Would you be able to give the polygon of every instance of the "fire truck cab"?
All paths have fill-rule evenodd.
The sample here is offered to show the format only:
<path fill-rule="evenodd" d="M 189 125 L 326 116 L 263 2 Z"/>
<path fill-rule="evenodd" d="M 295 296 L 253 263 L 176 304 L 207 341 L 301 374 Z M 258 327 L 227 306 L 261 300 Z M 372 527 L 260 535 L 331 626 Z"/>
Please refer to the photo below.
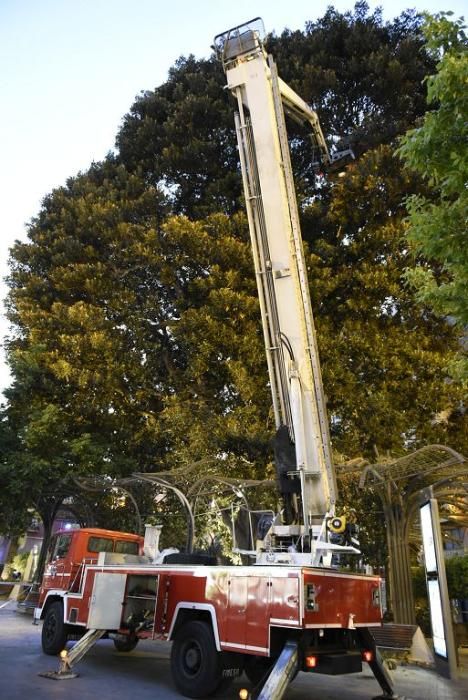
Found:
<path fill-rule="evenodd" d="M 41 599 L 43 600 L 47 594 L 55 589 L 61 591 L 65 588 L 71 591 L 79 590 L 81 577 L 86 564 L 97 564 L 99 552 L 112 552 L 131 555 L 143 555 L 143 537 L 134 534 L 94 528 L 82 528 L 84 529 L 61 530 L 54 534 L 49 546 L 44 574 L 41 587 Z"/>

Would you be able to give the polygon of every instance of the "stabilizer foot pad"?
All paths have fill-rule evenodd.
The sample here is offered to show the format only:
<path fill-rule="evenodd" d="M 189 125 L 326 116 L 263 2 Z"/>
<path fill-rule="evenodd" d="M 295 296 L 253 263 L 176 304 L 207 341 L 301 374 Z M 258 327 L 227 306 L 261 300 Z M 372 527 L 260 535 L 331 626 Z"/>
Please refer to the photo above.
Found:
<path fill-rule="evenodd" d="M 56 671 L 49 672 L 44 672 L 37 674 L 40 676 L 55 680 L 67 680 L 75 678 L 79 676 L 79 674 L 71 671 L 62 672 Z"/>

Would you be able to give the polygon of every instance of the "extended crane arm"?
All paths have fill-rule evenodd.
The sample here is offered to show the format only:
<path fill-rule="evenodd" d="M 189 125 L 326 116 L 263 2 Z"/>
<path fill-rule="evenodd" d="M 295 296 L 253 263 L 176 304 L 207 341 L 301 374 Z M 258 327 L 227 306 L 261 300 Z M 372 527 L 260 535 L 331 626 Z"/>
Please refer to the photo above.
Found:
<path fill-rule="evenodd" d="M 257 283 L 276 426 L 275 460 L 279 485 L 285 507 L 286 523 L 312 542 L 314 529 L 323 532 L 325 519 L 334 513 L 336 486 L 315 329 L 312 310 L 284 115 L 285 111 L 298 121 L 310 124 L 313 139 L 323 165 L 332 162 L 316 113 L 285 83 L 279 79 L 273 58 L 265 53 L 258 29 L 258 19 L 215 37 L 215 46 L 223 62 L 228 87 L 236 98 L 238 110 L 235 117 L 245 197 Z"/>
<path fill-rule="evenodd" d="M 315 111 L 280 78 L 278 78 L 278 85 L 281 96 L 283 107 L 287 114 L 300 125 L 307 124 L 311 126 L 313 142 L 319 151 L 319 161 L 325 166 L 329 165 L 331 161 L 329 151 L 323 135 L 319 120 Z"/>

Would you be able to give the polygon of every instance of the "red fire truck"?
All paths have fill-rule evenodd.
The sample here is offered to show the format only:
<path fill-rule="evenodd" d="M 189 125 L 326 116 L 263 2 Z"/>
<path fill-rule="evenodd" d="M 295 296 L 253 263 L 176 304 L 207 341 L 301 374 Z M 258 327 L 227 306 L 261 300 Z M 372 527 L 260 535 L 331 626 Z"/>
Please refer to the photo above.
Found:
<path fill-rule="evenodd" d="M 361 671 L 363 659 L 370 664 L 386 698 L 394 697 L 391 682 L 378 654 L 370 629 L 381 624 L 380 578 L 341 571 L 335 566 L 342 554 L 359 553 L 352 525 L 335 513 L 336 485 L 314 325 L 302 243 L 284 114 L 310 126 L 319 162 L 327 168 L 351 153 L 329 153 L 315 112 L 278 77 L 273 59 L 265 54 L 259 18 L 215 37 L 215 47 L 223 64 L 229 89 L 237 100 L 236 127 L 276 426 L 275 461 L 283 508 L 260 532 L 251 550 L 242 552 L 253 559 L 250 566 L 220 566 L 196 556 L 159 553 L 157 532 L 148 528 L 143 557 L 141 537 L 92 529 L 58 534 L 49 559 L 34 619 L 43 619 L 42 642 L 45 653 L 59 654 L 69 637 L 82 634 L 81 640 L 62 658 L 62 676 L 98 638 L 111 635 L 118 650 L 131 650 L 141 638 L 172 640 L 171 665 L 175 685 L 185 696 L 201 698 L 218 691 L 245 669 L 260 700 L 280 700 L 297 671 L 336 674 Z"/>
<path fill-rule="evenodd" d="M 141 639 L 173 639 L 171 662 L 174 682 L 181 693 L 189 697 L 205 697 L 225 686 L 244 670 L 255 686 L 268 675 L 288 641 L 300 647 L 296 669 L 309 672 L 337 674 L 361 671 L 363 660 L 375 663 L 375 649 L 367 628 L 381 624 L 380 578 L 341 573 L 331 569 L 284 564 L 236 566 L 166 564 L 154 565 L 142 556 L 143 538 L 125 533 L 87 528 L 57 533 L 51 549 L 35 614 L 37 619 L 43 618 L 42 643 L 45 653 L 55 655 L 62 651 L 70 637 L 85 634 L 79 644 L 85 646 L 103 636 L 111 636 L 118 651 L 131 651 Z"/>

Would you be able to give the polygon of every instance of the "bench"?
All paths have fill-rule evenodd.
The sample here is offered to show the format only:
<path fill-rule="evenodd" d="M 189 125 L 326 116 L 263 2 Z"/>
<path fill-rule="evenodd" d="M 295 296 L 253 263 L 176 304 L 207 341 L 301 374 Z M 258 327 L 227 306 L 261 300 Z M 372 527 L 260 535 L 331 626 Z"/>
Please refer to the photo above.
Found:
<path fill-rule="evenodd" d="M 400 624 L 388 623 L 378 627 L 369 628 L 377 646 L 384 654 L 389 651 L 392 655 L 408 657 L 411 661 L 426 666 L 432 666 L 434 662 L 434 657 L 426 641 L 420 628 L 416 625 L 406 625 Z"/>
<path fill-rule="evenodd" d="M 400 651 L 410 651 L 413 644 L 413 639 L 417 629 L 417 625 L 408 625 L 388 623 L 379 627 L 369 628 L 376 642 L 376 646 L 382 649 L 386 649 Z"/>

